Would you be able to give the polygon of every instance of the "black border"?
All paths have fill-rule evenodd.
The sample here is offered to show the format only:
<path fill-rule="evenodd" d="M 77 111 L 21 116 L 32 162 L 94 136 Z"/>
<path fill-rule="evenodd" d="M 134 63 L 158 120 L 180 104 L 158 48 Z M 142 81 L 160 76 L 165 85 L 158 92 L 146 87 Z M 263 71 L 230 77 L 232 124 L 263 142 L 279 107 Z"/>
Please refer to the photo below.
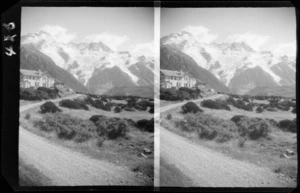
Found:
<path fill-rule="evenodd" d="M 7 57 L 3 52 L 3 47 L 7 42 L 2 42 L 2 117 L 1 167 L 3 178 L 1 178 L 1 190 L 3 186 L 9 191 L 70 191 L 81 191 L 88 190 L 93 191 L 97 190 L 104 191 L 155 191 L 168 191 L 182 192 L 186 191 L 213 192 L 285 192 L 291 192 L 295 188 L 205 188 L 155 187 L 140 187 L 120 186 L 116 187 L 110 186 L 87 186 L 65 187 L 18 187 L 18 144 L 19 90 L 19 66 L 20 62 L 18 57 Z M 32 0 L 23 0 L 7 9 L 1 16 L 1 22 L 9 23 L 13 20 L 16 24 L 16 29 L 14 30 L 18 35 L 14 44 L 16 50 L 17 56 L 19 56 L 20 41 L 21 11 L 21 6 L 70 7 L 90 6 L 97 7 L 159 7 L 163 8 L 198 7 L 271 7 L 294 7 L 296 3 L 288 1 L 155 1 L 146 1 L 142 2 L 138 1 L 133 2 L 119 1 L 104 1 L 82 0 L 77 1 L 49 0 L 44 1 Z M 299 10 L 296 8 L 297 34 L 297 48 L 299 45 L 298 39 L 299 25 Z M 298 86 L 299 77 L 298 74 L 298 65 L 299 61 L 297 49 L 296 72 L 296 86 Z M 299 91 L 297 88 L 297 115 L 299 110 L 298 103 Z M 6 32 L 2 29 L 2 35 L 1 39 Z M 297 143 L 300 137 L 297 134 Z"/>

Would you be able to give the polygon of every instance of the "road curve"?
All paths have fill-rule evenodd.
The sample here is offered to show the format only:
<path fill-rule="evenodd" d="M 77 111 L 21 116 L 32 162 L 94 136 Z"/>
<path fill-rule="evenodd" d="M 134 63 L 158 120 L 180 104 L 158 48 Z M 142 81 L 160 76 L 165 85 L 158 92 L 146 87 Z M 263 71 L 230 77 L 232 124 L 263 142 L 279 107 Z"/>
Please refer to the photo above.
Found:
<path fill-rule="evenodd" d="M 52 184 L 58 186 L 73 186 L 106 185 L 128 185 L 133 186 L 137 185 L 142 186 L 151 184 L 149 180 L 140 175 L 129 170 L 128 168 L 119 166 L 105 161 L 94 159 L 86 155 L 71 150 L 65 147 L 63 147 L 52 142 L 27 130 L 20 126 L 19 129 L 19 155 L 25 163 L 31 165 L 50 179 Z M 44 102 L 40 102 L 20 107 L 20 112 L 33 108 L 43 103 Z M 77 96 L 68 97 L 69 98 L 76 98 Z M 56 101 L 61 99 L 51 100 Z"/>
<path fill-rule="evenodd" d="M 259 167 L 255 165 L 236 160 L 207 148 L 194 143 L 185 138 L 174 133 L 160 126 L 160 155 L 167 164 L 169 164 L 177 168 L 184 176 L 188 177 L 189 181 L 187 186 L 198 187 L 289 187 L 288 183 L 278 179 L 274 173 L 268 169 Z M 175 104 L 161 108 L 161 112 L 180 106 L 186 102 L 183 103 Z M 167 178 L 168 178 L 169 174 L 160 173 L 160 178 Z M 211 98 L 216 98 L 220 96 L 210 97 Z M 169 181 L 164 179 L 160 181 Z M 184 184 L 184 182 L 180 182 L 180 184 Z M 164 184 L 160 184 L 160 186 L 164 186 Z M 200 99 L 199 101 L 204 99 Z"/>

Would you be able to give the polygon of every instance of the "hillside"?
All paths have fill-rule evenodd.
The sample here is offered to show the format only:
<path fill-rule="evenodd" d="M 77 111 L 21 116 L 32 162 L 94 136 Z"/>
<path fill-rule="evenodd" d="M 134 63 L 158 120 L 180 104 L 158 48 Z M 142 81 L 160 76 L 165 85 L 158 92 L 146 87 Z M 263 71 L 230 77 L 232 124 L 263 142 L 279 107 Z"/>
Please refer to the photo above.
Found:
<path fill-rule="evenodd" d="M 211 86 L 214 89 L 218 91 L 225 92 L 229 92 L 231 91 L 212 74 L 212 73 L 205 69 L 201 67 L 195 62 L 193 58 L 184 53 L 180 51 L 177 47 L 169 45 L 163 45 L 161 46 L 160 67 L 162 69 L 175 70 L 179 71 L 180 70 L 191 73 L 195 78 L 199 79 L 204 82 Z"/>
<path fill-rule="evenodd" d="M 64 69 L 61 68 L 55 64 L 51 58 L 37 50 L 33 47 L 29 45 L 26 45 L 21 47 L 20 58 L 20 68 L 22 69 L 35 70 L 39 70 L 48 72 L 51 76 L 57 79 L 65 84 L 69 86 L 73 89 L 77 91 L 84 92 L 88 92 L 88 89 L 75 78 L 74 76 Z"/>
<path fill-rule="evenodd" d="M 281 86 L 269 87 L 265 86 L 267 87 L 257 87 L 253 89 L 246 94 L 250 95 L 254 95 L 253 96 L 257 95 L 262 96 L 268 96 L 272 95 L 277 96 L 281 96 L 291 98 L 296 98 L 296 88 L 293 86 Z"/>
<path fill-rule="evenodd" d="M 129 96 L 127 95 L 136 96 L 147 97 L 154 98 L 154 89 L 153 85 L 148 85 L 150 86 L 143 86 L 135 87 L 137 86 L 130 87 L 126 86 L 120 87 L 115 87 L 111 89 L 105 93 L 103 94 L 110 95 L 122 95 Z"/>

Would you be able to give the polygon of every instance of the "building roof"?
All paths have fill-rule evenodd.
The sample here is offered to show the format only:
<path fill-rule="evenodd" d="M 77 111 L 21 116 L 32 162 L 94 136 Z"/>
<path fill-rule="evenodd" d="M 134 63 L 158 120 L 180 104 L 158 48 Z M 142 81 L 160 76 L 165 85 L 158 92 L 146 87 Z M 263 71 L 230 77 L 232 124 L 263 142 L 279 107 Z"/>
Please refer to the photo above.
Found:
<path fill-rule="evenodd" d="M 183 77 L 183 73 L 182 75 L 180 71 L 165 70 L 162 69 L 160 70 L 162 74 L 163 73 L 165 75 L 170 76 Z"/>
<path fill-rule="evenodd" d="M 20 69 L 20 73 L 23 75 L 30 76 L 41 76 L 42 74 L 42 72 L 41 71 L 37 71 L 31 70 Z"/>
<path fill-rule="evenodd" d="M 39 70 L 39 71 L 32 70 L 20 69 L 20 73 L 23 75 L 28 76 L 33 76 L 40 77 L 44 75 L 48 77 L 53 77 L 47 72 L 43 72 Z"/>

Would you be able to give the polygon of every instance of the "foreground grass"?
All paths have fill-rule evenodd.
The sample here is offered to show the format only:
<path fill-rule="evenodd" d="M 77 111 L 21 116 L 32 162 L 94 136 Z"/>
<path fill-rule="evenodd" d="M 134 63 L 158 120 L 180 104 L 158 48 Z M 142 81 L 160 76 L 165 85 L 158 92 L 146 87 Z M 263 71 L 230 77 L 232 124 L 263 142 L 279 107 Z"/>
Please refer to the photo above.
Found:
<path fill-rule="evenodd" d="M 161 115 L 161 120 L 162 126 L 169 130 L 190 140 L 202 146 L 204 146 L 231 157 L 239 160 L 255 164 L 259 166 L 271 169 L 274 173 L 278 173 L 282 178 L 286 178 L 293 184 L 295 184 L 297 179 L 297 141 L 295 133 L 284 132 L 276 128 L 272 128 L 271 132 L 269 135 L 268 139 L 252 140 L 247 140 L 241 148 L 239 145 L 239 139 L 234 138 L 226 142 L 220 143 L 214 140 L 210 140 L 200 139 L 197 133 L 193 132 L 188 132 L 184 131 L 176 126 L 175 122 L 184 118 L 184 115 L 180 112 L 180 108 L 176 108 L 166 112 Z M 207 111 L 204 107 L 204 114 L 210 114 L 219 118 L 225 118 L 222 113 L 212 113 L 218 110 L 211 110 Z M 288 149 L 295 151 L 295 155 L 287 159 L 281 155 Z M 232 112 L 232 116 L 237 113 Z M 217 116 L 221 114 L 220 117 Z"/>
<path fill-rule="evenodd" d="M 39 172 L 34 166 L 27 164 L 20 158 L 19 159 L 19 185 L 22 186 L 51 186 L 52 184 L 50 179 L 46 176 Z"/>
<path fill-rule="evenodd" d="M 42 131 L 38 128 L 34 127 L 34 122 L 43 118 L 43 117 L 39 112 L 39 106 L 21 113 L 20 118 L 20 124 L 26 129 L 36 134 L 44 137 L 58 144 L 76 151 L 80 152 L 93 158 L 106 161 L 122 166 L 126 167 L 130 170 L 139 174 L 144 177 L 154 180 L 154 137 L 153 133 L 143 132 L 134 127 L 130 127 L 128 132 L 125 137 L 121 137 L 113 140 L 107 139 L 100 145 L 97 144 L 97 138 L 92 138 L 83 142 L 76 142 L 72 140 L 66 140 L 58 138 L 54 132 L 46 132 Z M 96 114 L 100 114 L 99 111 L 94 112 L 92 107 L 87 116 L 86 113 L 81 113 L 75 110 L 66 110 L 63 107 L 63 113 L 66 113 L 78 118 L 87 119 Z M 152 153 L 148 155 L 144 154 L 144 157 L 142 154 L 145 148 L 149 149 Z M 26 114 L 30 114 L 30 119 L 26 119 L 25 116 Z M 74 111 L 75 113 L 70 113 Z M 150 186 L 154 184 L 149 184 Z"/>

